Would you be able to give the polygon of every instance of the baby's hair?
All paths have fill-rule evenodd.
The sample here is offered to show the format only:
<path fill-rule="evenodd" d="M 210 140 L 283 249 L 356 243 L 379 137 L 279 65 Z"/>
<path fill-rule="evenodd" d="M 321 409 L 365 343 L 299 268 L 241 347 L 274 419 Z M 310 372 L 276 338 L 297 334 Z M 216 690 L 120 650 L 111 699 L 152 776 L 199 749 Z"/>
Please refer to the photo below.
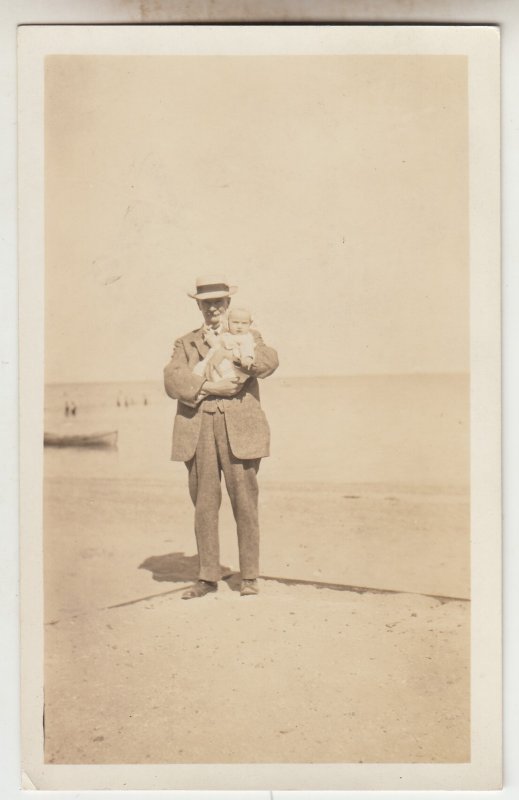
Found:
<path fill-rule="evenodd" d="M 253 322 L 253 320 L 251 312 L 247 309 L 243 307 L 231 307 L 229 310 L 228 314 L 228 318 L 232 317 L 233 312 L 239 312 L 247 314 L 251 323 Z"/>

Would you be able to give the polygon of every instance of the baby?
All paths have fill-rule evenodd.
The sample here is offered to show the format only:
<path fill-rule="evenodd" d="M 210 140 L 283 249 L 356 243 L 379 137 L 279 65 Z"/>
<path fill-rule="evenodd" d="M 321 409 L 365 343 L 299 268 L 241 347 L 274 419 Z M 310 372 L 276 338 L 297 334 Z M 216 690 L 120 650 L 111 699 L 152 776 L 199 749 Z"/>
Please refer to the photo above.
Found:
<path fill-rule="evenodd" d="M 247 369 L 254 361 L 254 338 L 250 330 L 252 319 L 250 312 L 243 308 L 234 308 L 229 310 L 227 321 L 229 330 L 218 336 L 211 331 L 206 333 L 205 339 L 211 348 L 204 359 L 199 362 L 193 370 L 195 374 L 205 377 L 207 381 L 232 380 L 238 378 L 240 383 L 244 383 L 249 376 L 247 372 L 240 369 L 238 364 Z"/>

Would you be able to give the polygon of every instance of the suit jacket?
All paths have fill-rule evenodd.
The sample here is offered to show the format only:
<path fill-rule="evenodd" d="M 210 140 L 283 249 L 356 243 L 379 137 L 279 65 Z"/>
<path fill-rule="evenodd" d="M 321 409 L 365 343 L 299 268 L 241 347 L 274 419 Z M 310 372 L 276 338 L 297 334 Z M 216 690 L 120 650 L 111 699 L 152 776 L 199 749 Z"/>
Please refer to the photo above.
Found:
<path fill-rule="evenodd" d="M 193 374 L 193 367 L 207 354 L 209 347 L 203 337 L 203 327 L 187 334 L 176 341 L 171 359 L 164 369 L 164 383 L 167 394 L 178 401 L 173 433 L 172 461 L 188 461 L 194 456 L 200 432 L 203 403 L 195 402 L 205 378 Z M 228 436 L 231 450 L 234 456 L 241 460 L 261 458 L 269 455 L 270 430 L 265 415 L 260 405 L 258 378 L 264 378 L 273 373 L 279 364 L 276 351 L 265 344 L 259 332 L 252 329 L 255 345 L 254 363 L 250 371 L 251 375 L 237 395 L 231 398 L 222 398 Z"/>

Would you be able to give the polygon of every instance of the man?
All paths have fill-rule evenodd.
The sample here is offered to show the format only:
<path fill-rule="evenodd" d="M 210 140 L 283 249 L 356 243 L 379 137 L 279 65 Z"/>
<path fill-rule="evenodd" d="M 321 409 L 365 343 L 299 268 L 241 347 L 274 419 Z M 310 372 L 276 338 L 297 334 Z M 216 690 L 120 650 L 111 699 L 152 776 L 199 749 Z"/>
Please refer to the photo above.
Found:
<path fill-rule="evenodd" d="M 265 345 L 259 332 L 254 329 L 254 361 L 245 368 L 250 377 L 243 383 L 236 379 L 211 382 L 193 372 L 194 367 L 209 351 L 208 339 L 212 340 L 226 330 L 224 324 L 231 297 L 238 288 L 229 285 L 224 275 L 197 278 L 195 292 L 188 295 L 196 300 L 204 319 L 204 326 L 176 340 L 171 360 L 163 372 L 167 395 L 178 401 L 173 434 L 172 460 L 185 461 L 188 470 L 190 495 L 195 507 L 195 531 L 200 565 L 198 582 L 182 595 L 183 599 L 198 598 L 217 590 L 221 572 L 219 555 L 218 516 L 221 500 L 221 472 L 223 472 L 237 527 L 242 596 L 258 594 L 259 553 L 258 494 L 257 473 L 261 458 L 269 455 L 269 426 L 260 405 L 258 379 L 270 376 L 279 365 L 276 351 Z"/>

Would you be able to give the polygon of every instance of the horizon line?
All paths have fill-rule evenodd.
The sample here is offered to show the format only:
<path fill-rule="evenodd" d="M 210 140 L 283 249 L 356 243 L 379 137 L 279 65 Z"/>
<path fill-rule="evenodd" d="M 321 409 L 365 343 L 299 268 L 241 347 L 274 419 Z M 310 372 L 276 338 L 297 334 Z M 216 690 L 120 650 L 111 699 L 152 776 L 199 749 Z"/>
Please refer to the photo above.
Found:
<path fill-rule="evenodd" d="M 392 377 L 415 376 L 415 377 L 438 376 L 459 376 L 463 375 L 470 376 L 470 370 L 445 370 L 441 371 L 413 371 L 405 372 L 401 371 L 395 372 L 345 373 L 311 374 L 278 375 L 268 376 L 278 380 L 287 380 L 345 378 Z M 162 383 L 161 379 L 157 377 L 151 378 L 104 379 L 76 380 L 58 380 L 44 381 L 44 386 L 55 386 L 75 384 L 105 384 L 138 383 Z"/>

